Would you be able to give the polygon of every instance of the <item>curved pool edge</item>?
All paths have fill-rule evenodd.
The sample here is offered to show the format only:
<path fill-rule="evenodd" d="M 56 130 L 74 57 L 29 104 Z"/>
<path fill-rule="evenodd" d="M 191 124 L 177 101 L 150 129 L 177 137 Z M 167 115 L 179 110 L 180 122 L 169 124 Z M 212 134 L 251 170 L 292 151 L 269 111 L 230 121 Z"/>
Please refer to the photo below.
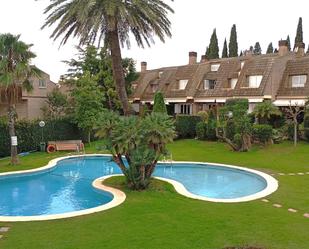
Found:
<path fill-rule="evenodd" d="M 251 173 L 255 174 L 261 177 L 265 180 L 267 185 L 265 189 L 254 194 L 242 197 L 236 198 L 227 199 L 211 198 L 198 195 L 192 193 L 187 190 L 183 184 L 175 180 L 165 178 L 161 177 L 155 177 L 156 179 L 164 181 L 172 184 L 176 191 L 178 193 L 186 197 L 193 199 L 213 202 L 222 203 L 233 203 L 246 202 L 256 200 L 267 196 L 273 193 L 278 189 L 279 185 L 277 180 L 273 177 L 263 172 L 245 167 L 232 165 L 215 163 L 203 162 L 178 161 L 177 161 L 172 161 L 168 162 L 160 162 L 161 164 L 182 163 L 187 164 L 185 163 L 209 166 L 223 167 L 240 170 Z"/>
<path fill-rule="evenodd" d="M 69 218 L 96 213 L 110 209 L 120 205 L 125 201 L 126 197 L 125 193 L 118 189 L 107 186 L 103 184 L 104 180 L 116 176 L 120 175 L 114 174 L 115 175 L 110 175 L 97 178 L 92 183 L 92 187 L 99 190 L 107 192 L 113 195 L 113 199 L 109 202 L 105 204 L 95 207 L 78 211 L 49 215 L 24 216 L 0 216 L 0 222 L 16 222 L 39 221 L 55 220 L 60 219 Z M 17 175 L 22 174 L 30 174 L 48 170 L 56 167 L 58 162 L 65 159 L 80 157 L 101 156 L 99 157 L 112 156 L 107 154 L 89 154 L 87 155 L 78 155 L 66 156 L 53 159 L 45 166 L 35 169 L 18 171 L 2 173 L 1 172 L 0 177 L 5 176 Z"/>

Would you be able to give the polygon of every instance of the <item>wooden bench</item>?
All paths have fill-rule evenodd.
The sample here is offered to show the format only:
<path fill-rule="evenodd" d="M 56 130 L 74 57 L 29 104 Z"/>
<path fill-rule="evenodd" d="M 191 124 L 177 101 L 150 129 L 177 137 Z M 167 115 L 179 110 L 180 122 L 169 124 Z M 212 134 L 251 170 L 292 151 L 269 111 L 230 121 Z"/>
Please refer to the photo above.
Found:
<path fill-rule="evenodd" d="M 48 144 L 47 151 L 51 153 L 52 151 L 49 150 L 49 148 L 53 147 L 55 151 L 74 151 L 79 152 L 84 150 L 84 146 L 81 140 L 66 140 L 64 141 L 49 141 Z"/>

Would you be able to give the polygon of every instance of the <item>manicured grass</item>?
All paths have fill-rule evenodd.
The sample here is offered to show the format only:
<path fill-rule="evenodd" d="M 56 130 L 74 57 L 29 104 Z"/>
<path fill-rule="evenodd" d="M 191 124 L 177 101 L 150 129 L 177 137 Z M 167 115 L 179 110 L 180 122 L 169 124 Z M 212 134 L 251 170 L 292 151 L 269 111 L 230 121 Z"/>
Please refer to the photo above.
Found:
<path fill-rule="evenodd" d="M 171 249 L 176 248 L 219 249 L 226 246 L 239 245 L 248 245 L 263 246 L 268 249 L 309 249 L 308 235 L 309 225 L 309 220 L 302 216 L 304 212 L 309 212 L 309 197 L 308 193 L 309 175 L 302 176 L 275 176 L 279 181 L 280 187 L 278 191 L 268 198 L 272 203 L 264 203 L 259 200 L 246 203 L 230 204 L 220 204 L 194 200 L 186 198 L 176 193 L 171 185 L 157 181 L 153 182 L 149 190 L 142 192 L 129 191 L 122 183 L 124 179 L 120 177 L 109 179 L 108 184 L 123 189 L 127 195 L 125 203 L 118 207 L 107 211 L 81 217 L 54 221 L 18 223 L 7 224 L 12 228 L 0 242 L 0 248 L 29 249 L 35 248 L 54 249 L 118 248 L 133 249 Z M 254 148 L 250 153 L 238 153 L 230 152 L 224 144 L 189 140 L 179 140 L 169 146 L 175 160 L 219 162 L 245 166 L 273 173 L 286 172 L 300 172 L 309 171 L 309 144 L 304 143 L 295 148 L 289 143 L 271 146 L 264 149 Z M 39 166 L 47 161 L 46 154 L 37 153 L 24 158 L 20 167 Z M 289 207 L 301 210 L 296 214 L 286 211 Z M 282 204 L 283 208 L 279 209 L 272 207 L 273 202 Z M 95 144 L 87 151 L 95 151 Z M 0 169 L 4 163 L 0 161 Z"/>

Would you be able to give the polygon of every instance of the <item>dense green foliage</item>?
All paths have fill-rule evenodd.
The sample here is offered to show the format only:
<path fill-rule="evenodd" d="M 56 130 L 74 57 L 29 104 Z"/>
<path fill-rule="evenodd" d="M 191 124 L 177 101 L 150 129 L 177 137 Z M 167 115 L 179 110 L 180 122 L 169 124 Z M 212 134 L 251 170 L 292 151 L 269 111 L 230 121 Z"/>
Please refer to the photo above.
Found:
<path fill-rule="evenodd" d="M 229 57 L 237 57 L 238 55 L 238 47 L 237 36 L 236 25 L 234 24 L 231 29 L 229 44 Z"/>
<path fill-rule="evenodd" d="M 208 59 L 215 59 L 219 58 L 219 49 L 217 36 L 216 31 L 216 29 L 214 29 L 212 34 L 211 37 L 208 49 L 209 49 L 209 50 L 206 55 Z"/>
<path fill-rule="evenodd" d="M 274 52 L 272 41 L 268 46 L 266 52 L 266 54 L 270 54 Z"/>
<path fill-rule="evenodd" d="M 42 139 L 42 128 L 39 127 L 39 120 L 29 121 L 25 120 L 21 120 L 16 122 L 16 132 L 18 139 L 18 153 L 37 150 Z M 46 125 L 43 129 L 43 139 L 45 143 L 52 140 L 58 140 L 81 139 L 82 135 L 80 131 L 70 118 L 60 118 L 58 119 L 45 121 Z M 8 127 L 6 122 L 0 122 L 0 157 L 8 156 L 10 153 L 10 139 L 8 131 Z"/>
<path fill-rule="evenodd" d="M 271 141 L 273 132 L 272 126 L 265 124 L 254 124 L 252 128 L 252 132 L 253 138 L 259 141 L 260 143 L 265 144 Z"/>
<path fill-rule="evenodd" d="M 287 39 L 288 52 L 289 51 L 291 51 L 291 44 L 290 37 L 288 34 Z"/>
<path fill-rule="evenodd" d="M 298 43 L 303 43 L 303 32 L 302 21 L 302 17 L 300 17 L 298 22 L 296 34 L 295 39 L 294 48 L 296 47 Z"/>
<path fill-rule="evenodd" d="M 200 116 L 188 115 L 177 115 L 175 125 L 178 138 L 194 138 L 196 135 L 196 127 L 197 123 L 201 122 L 201 118 Z"/>
<path fill-rule="evenodd" d="M 167 114 L 167 109 L 164 101 L 164 97 L 162 93 L 160 92 L 156 92 L 154 97 L 154 101 L 153 112 Z"/>
<path fill-rule="evenodd" d="M 304 118 L 304 128 L 305 136 L 308 142 L 309 142 L 309 111 L 307 111 Z"/>
<path fill-rule="evenodd" d="M 46 105 L 41 108 L 43 112 L 44 119 L 51 119 L 58 118 L 58 117 L 66 115 L 69 107 L 67 95 L 63 93 L 57 88 L 48 93 L 47 96 Z"/>
<path fill-rule="evenodd" d="M 222 58 L 227 58 L 228 56 L 228 51 L 226 38 L 225 38 L 222 52 Z"/>
<path fill-rule="evenodd" d="M 277 106 L 276 106 L 270 101 L 266 100 L 266 101 L 257 104 L 254 109 L 252 114 L 257 118 L 259 123 L 262 124 L 266 124 L 270 123 L 271 118 L 274 117 L 278 117 L 282 116 L 282 113 Z"/>
<path fill-rule="evenodd" d="M 199 121 L 196 125 L 196 135 L 199 140 L 205 140 L 206 138 L 207 123 L 206 123 L 202 121 L 200 123 Z"/>
<path fill-rule="evenodd" d="M 262 50 L 259 42 L 256 42 L 254 46 L 253 52 L 255 55 L 259 55 L 262 54 Z"/>

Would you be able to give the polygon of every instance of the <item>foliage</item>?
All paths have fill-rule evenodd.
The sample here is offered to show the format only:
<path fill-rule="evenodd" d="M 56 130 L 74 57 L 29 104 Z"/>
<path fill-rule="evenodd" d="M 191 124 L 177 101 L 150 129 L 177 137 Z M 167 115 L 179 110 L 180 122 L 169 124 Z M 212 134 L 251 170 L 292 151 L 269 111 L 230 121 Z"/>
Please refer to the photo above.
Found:
<path fill-rule="evenodd" d="M 162 93 L 160 92 L 156 92 L 154 97 L 154 101 L 153 112 L 167 114 L 167 109 L 164 101 L 164 97 Z"/>
<path fill-rule="evenodd" d="M 43 129 L 43 138 L 44 142 L 55 140 L 61 140 L 80 139 L 82 138 L 82 134 L 78 127 L 74 124 L 70 118 L 66 117 L 61 118 L 45 120 L 46 125 Z M 29 120 L 20 120 L 16 122 L 16 134 L 18 138 L 18 153 L 37 150 L 42 139 L 42 128 L 39 127 L 39 120 L 27 121 Z M 0 157 L 8 156 L 10 153 L 10 138 L 9 136 L 7 122 L 2 121 L 0 124 Z"/>
<path fill-rule="evenodd" d="M 198 139 L 200 140 L 204 140 L 206 139 L 207 123 L 206 123 L 202 121 L 200 123 L 199 121 L 196 125 L 196 134 Z"/>
<path fill-rule="evenodd" d="M 274 52 L 274 50 L 272 42 L 268 45 L 267 49 L 266 54 L 270 54 Z"/>
<path fill-rule="evenodd" d="M 238 55 L 238 48 L 237 35 L 236 26 L 234 23 L 231 29 L 229 44 L 229 57 L 237 57 Z"/>
<path fill-rule="evenodd" d="M 58 117 L 64 116 L 67 113 L 68 103 L 67 95 L 63 93 L 57 88 L 51 92 L 47 94 L 46 106 L 42 107 L 43 114 L 45 119 L 54 119 Z"/>
<path fill-rule="evenodd" d="M 198 139 L 203 140 L 216 140 L 216 120 L 213 111 L 210 111 L 209 114 L 206 112 L 207 116 L 206 115 L 202 115 L 200 114 L 205 112 L 201 112 L 199 115 L 201 118 L 201 122 L 198 122 L 196 125 L 196 134 Z"/>
<path fill-rule="evenodd" d="M 227 44 L 226 38 L 225 38 L 222 52 L 222 58 L 227 58 L 228 57 L 228 53 Z"/>
<path fill-rule="evenodd" d="M 290 37 L 288 34 L 287 39 L 288 52 L 289 51 L 291 51 L 291 46 Z"/>
<path fill-rule="evenodd" d="M 256 42 L 254 47 L 253 52 L 255 55 L 259 55 L 262 54 L 262 50 L 259 42 Z"/>
<path fill-rule="evenodd" d="M 303 34 L 302 21 L 302 17 L 299 17 L 299 18 L 296 34 L 295 39 L 294 48 L 296 47 L 298 43 L 303 43 Z"/>
<path fill-rule="evenodd" d="M 165 114 L 155 112 L 143 118 L 139 118 L 134 116 L 126 117 L 120 117 L 118 114 L 107 112 L 101 118 L 98 124 L 98 129 L 97 136 L 105 139 L 107 145 L 107 149 L 112 153 L 113 159 L 117 164 L 125 176 L 129 187 L 136 190 L 145 189 L 148 187 L 153 172 L 154 172 L 157 162 L 161 156 L 167 153 L 166 144 L 172 142 L 175 135 L 173 121 Z M 126 164 L 123 158 L 124 156 L 126 159 Z"/>
<path fill-rule="evenodd" d="M 257 104 L 254 109 L 252 114 L 257 118 L 260 124 L 268 124 L 272 116 L 282 116 L 282 113 L 277 106 L 275 106 L 271 101 L 267 101 L 267 100 L 265 101 Z"/>
<path fill-rule="evenodd" d="M 188 115 L 177 115 L 176 118 L 175 125 L 177 134 L 179 138 L 194 138 L 196 135 L 196 124 L 202 121 L 200 116 Z"/>
<path fill-rule="evenodd" d="M 261 143 L 264 144 L 268 143 L 271 141 L 273 132 L 272 126 L 265 124 L 255 124 L 254 126 L 253 124 L 252 133 L 253 137 Z"/>
<path fill-rule="evenodd" d="M 207 122 L 207 127 L 205 137 L 209 140 L 215 140 L 217 139 L 216 134 L 216 119 L 214 111 L 210 110 L 209 112 L 209 116 Z"/>
<path fill-rule="evenodd" d="M 216 29 L 214 29 L 211 37 L 209 47 L 209 51 L 207 55 L 208 59 L 215 59 L 219 58 L 219 52 L 218 41 L 216 31 Z"/>
<path fill-rule="evenodd" d="M 85 75 L 80 78 L 76 83 L 76 87 L 72 90 L 72 95 L 74 102 L 73 118 L 79 127 L 88 133 L 88 142 L 90 142 L 90 136 L 91 132 L 96 124 L 98 116 L 104 111 L 102 102 L 102 98 L 100 90 L 96 82 L 96 79 L 87 72 L 86 71 Z"/>
<path fill-rule="evenodd" d="M 308 142 L 309 140 L 309 112 L 307 111 L 306 115 L 305 113 L 304 122 L 304 126 L 305 136 Z"/>
<path fill-rule="evenodd" d="M 289 107 L 285 108 L 284 112 L 285 111 L 287 119 L 287 124 L 289 127 L 290 129 L 293 125 L 293 130 L 294 130 L 293 134 L 294 140 L 294 146 L 298 145 L 297 144 L 298 139 L 299 135 L 298 136 L 299 128 L 299 117 L 303 112 L 304 114 L 304 109 L 301 107 L 297 105 L 294 106 L 290 105 Z"/>
<path fill-rule="evenodd" d="M 209 115 L 207 111 L 200 111 L 196 114 L 201 117 L 202 122 L 203 122 L 207 123 Z"/>

